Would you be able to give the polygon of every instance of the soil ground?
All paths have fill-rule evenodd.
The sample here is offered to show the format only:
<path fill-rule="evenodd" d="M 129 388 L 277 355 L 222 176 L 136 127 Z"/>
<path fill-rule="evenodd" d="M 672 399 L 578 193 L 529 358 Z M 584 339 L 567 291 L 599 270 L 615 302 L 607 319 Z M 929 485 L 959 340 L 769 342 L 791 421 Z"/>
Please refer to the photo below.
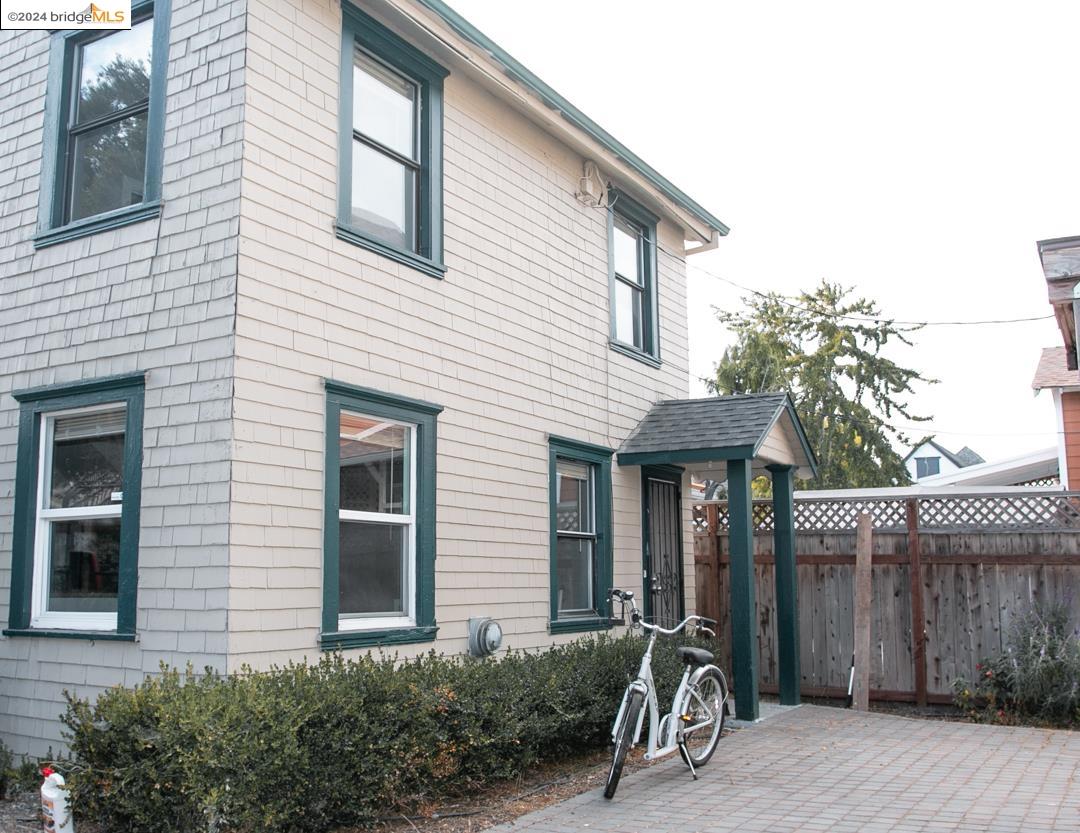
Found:
<path fill-rule="evenodd" d="M 520 780 L 496 785 L 469 799 L 438 803 L 421 809 L 413 815 L 384 819 L 374 828 L 382 833 L 475 833 L 588 791 L 602 792 L 611 762 L 610 752 L 602 751 L 555 764 L 538 767 Z M 637 747 L 629 753 L 624 766 L 623 777 L 654 764 L 643 759 L 643 748 Z M 362 833 L 358 830 L 338 831 L 338 833 Z M 732 730 L 725 728 L 724 735 L 730 734 Z"/>

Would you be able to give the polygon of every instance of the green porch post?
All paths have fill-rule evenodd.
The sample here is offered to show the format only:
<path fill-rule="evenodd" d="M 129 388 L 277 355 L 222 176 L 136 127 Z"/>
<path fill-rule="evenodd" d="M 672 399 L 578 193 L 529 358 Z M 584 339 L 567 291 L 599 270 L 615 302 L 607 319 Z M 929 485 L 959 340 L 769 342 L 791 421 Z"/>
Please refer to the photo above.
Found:
<path fill-rule="evenodd" d="M 800 703 L 800 656 L 796 558 L 794 532 L 793 465 L 768 465 L 772 478 L 774 525 L 775 578 L 779 664 L 779 700 L 782 705 L 796 705 Z"/>
<path fill-rule="evenodd" d="M 736 717 L 741 720 L 754 721 L 759 717 L 758 676 L 758 647 L 755 605 L 755 587 L 753 557 L 753 532 L 751 486 L 751 460 L 741 459 L 727 462 L 729 521 L 729 576 L 731 588 L 732 657 L 735 685 Z"/>

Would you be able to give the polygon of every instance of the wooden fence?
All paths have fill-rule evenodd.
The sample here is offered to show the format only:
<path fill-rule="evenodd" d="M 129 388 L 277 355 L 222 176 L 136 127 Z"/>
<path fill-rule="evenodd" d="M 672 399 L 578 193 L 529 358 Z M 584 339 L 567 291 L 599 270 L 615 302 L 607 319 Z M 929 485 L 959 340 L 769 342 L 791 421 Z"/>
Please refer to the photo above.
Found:
<path fill-rule="evenodd" d="M 1080 626 L 1080 492 L 1048 491 L 1027 493 L 900 497 L 796 499 L 795 513 L 802 694 L 809 696 L 843 696 L 846 692 L 853 642 L 853 586 L 857 516 L 864 511 L 873 517 L 871 645 L 871 696 L 876 699 L 948 702 L 955 678 L 973 678 L 977 662 L 1000 651 L 1012 619 L 1036 602 L 1062 602 L 1070 606 L 1072 626 Z M 730 671 L 730 620 L 728 574 L 727 504 L 720 500 L 694 506 L 696 586 L 699 612 L 721 622 L 721 663 Z M 776 691 L 778 682 L 772 508 L 770 500 L 753 502 L 755 568 L 761 691 Z"/>

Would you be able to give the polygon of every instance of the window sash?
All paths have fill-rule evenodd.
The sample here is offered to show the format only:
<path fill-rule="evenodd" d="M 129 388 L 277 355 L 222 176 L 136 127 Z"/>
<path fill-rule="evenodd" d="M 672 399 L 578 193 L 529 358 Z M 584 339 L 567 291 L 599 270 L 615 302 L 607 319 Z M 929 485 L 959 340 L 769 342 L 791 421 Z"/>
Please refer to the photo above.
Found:
<path fill-rule="evenodd" d="M 422 164 L 420 147 L 422 134 L 422 106 L 423 86 L 421 82 L 410 75 L 382 60 L 364 48 L 357 41 L 355 45 L 354 60 L 354 69 L 356 65 L 356 56 L 361 55 L 368 60 L 382 67 L 389 73 L 402 79 L 413 87 L 414 93 L 412 111 L 412 141 L 413 155 L 409 156 L 388 146 L 356 127 L 356 113 L 352 112 L 353 133 L 355 137 L 405 164 L 413 165 L 418 171 Z M 354 107 L 351 100 L 349 106 Z"/>
<path fill-rule="evenodd" d="M 48 629 L 114 631 L 118 628 L 118 612 L 53 611 L 48 609 L 52 571 L 52 527 L 54 523 L 71 521 L 122 517 L 123 499 L 113 504 L 94 506 L 62 508 L 49 508 L 48 504 L 52 483 L 52 455 L 56 420 L 64 417 L 88 415 L 98 412 L 117 411 L 117 404 L 124 405 L 125 433 L 125 453 L 129 439 L 126 430 L 127 404 L 114 402 L 91 407 L 61 410 L 39 414 L 41 428 L 37 462 L 37 494 L 35 498 L 36 514 L 32 574 L 30 627 Z M 118 587 L 117 600 L 118 608 L 120 591 Z"/>
<path fill-rule="evenodd" d="M 408 218 L 409 226 L 404 230 L 406 239 L 411 241 L 405 248 L 417 254 L 421 248 L 420 218 L 424 208 L 422 204 L 422 186 L 423 164 L 421 157 L 421 139 L 424 127 L 422 102 L 424 94 L 423 85 L 415 78 L 365 50 L 357 40 L 354 44 L 353 68 L 357 67 L 356 56 L 361 55 L 412 85 L 414 90 L 413 107 L 413 134 L 412 138 L 413 156 L 406 155 L 386 145 L 355 126 L 356 113 L 352 112 L 352 136 L 354 141 L 359 142 L 382 156 L 391 160 L 413 172 L 412 203 Z M 355 195 L 350 191 L 350 202 L 355 206 Z M 354 105 L 351 100 L 348 105 L 352 110 Z M 350 176 L 350 190 L 353 181 Z"/>
<path fill-rule="evenodd" d="M 644 229 L 621 214 L 614 209 L 615 234 L 621 233 L 633 237 L 635 242 L 635 267 L 636 275 L 628 275 L 615 268 L 614 271 L 616 276 L 625 282 L 645 290 L 646 282 L 646 272 L 644 260 L 645 238 Z M 617 263 L 614 252 L 612 252 L 613 263 Z M 620 229 L 620 224 L 626 228 Z"/>
<path fill-rule="evenodd" d="M 589 557 L 586 565 L 587 569 L 585 577 L 586 584 L 584 597 L 590 601 L 590 607 L 574 608 L 564 608 L 559 606 L 556 611 L 557 619 L 562 620 L 597 616 L 596 603 L 596 582 L 598 546 L 597 536 L 593 534 L 579 534 L 559 532 L 557 538 L 589 542 Z"/>
<path fill-rule="evenodd" d="M 616 340 L 641 350 L 645 350 L 646 334 L 646 306 L 649 297 L 644 287 L 626 280 L 616 273 L 616 308 L 614 312 L 615 320 L 615 336 Z M 617 289 L 620 285 L 628 288 L 633 294 L 631 298 L 630 323 L 630 334 L 620 331 L 619 322 L 618 293 Z"/>
<path fill-rule="evenodd" d="M 616 191 L 608 216 L 610 327 L 611 347 L 650 363 L 659 360 L 659 309 L 657 291 L 656 220 L 648 211 L 620 193 Z"/>
<path fill-rule="evenodd" d="M 555 508 L 556 539 L 563 539 L 590 542 L 586 580 L 587 584 L 585 597 L 594 605 L 587 608 L 558 608 L 555 615 L 560 619 L 569 619 L 596 616 L 595 601 L 596 563 L 598 547 L 598 539 L 596 519 L 596 464 L 565 457 L 556 457 L 556 482 L 554 486 L 556 495 Z M 580 518 L 578 522 L 579 530 L 558 529 L 559 497 L 564 477 L 583 483 L 585 492 L 586 517 Z M 574 469 L 585 474 L 584 478 L 575 476 Z"/>
<path fill-rule="evenodd" d="M 121 109 L 80 122 L 77 117 L 84 49 L 89 44 L 108 37 L 108 32 L 101 36 L 81 40 L 72 46 L 72 55 L 68 72 L 68 96 L 64 104 L 67 115 L 63 132 L 63 161 L 58 175 L 63 176 L 62 187 L 57 189 L 61 201 L 60 224 L 70 223 L 75 212 L 75 168 L 76 164 L 75 141 L 79 136 L 145 113 L 149 121 L 150 95 Z M 147 145 L 143 147 L 144 165 L 142 201 L 147 201 L 146 180 L 150 173 L 149 157 L 149 123 L 147 129 Z M 154 13 L 152 9 L 149 13 L 132 20 L 133 24 L 154 20 Z M 151 91 L 153 87 L 154 65 L 157 57 L 151 54 Z M 98 215 L 90 214 L 78 219 L 83 220 Z M 127 207 L 122 205 L 110 210 Z"/>
<path fill-rule="evenodd" d="M 407 251 L 419 252 L 420 242 L 420 223 L 422 191 L 422 167 L 419 163 L 401 155 L 354 129 L 353 134 L 353 141 L 365 146 L 381 156 L 411 171 L 413 175 L 411 209 L 408 213 L 407 226 L 403 229 L 406 239 L 412 242 L 406 246 Z M 351 189 L 354 178 L 350 177 L 350 206 L 356 206 L 356 198 Z"/>
<path fill-rule="evenodd" d="M 393 525 L 407 528 L 405 562 L 403 566 L 401 595 L 404 612 L 404 616 L 356 613 L 351 614 L 338 612 L 338 631 L 374 630 L 412 626 L 416 624 L 415 592 L 417 577 L 417 526 L 415 513 L 417 502 L 417 433 L 421 428 L 418 424 L 388 419 L 364 413 L 362 409 L 342 407 L 337 412 L 338 432 L 331 442 L 339 442 L 341 413 L 347 413 L 381 423 L 409 428 L 406 450 L 408 461 L 406 502 L 409 509 L 408 513 L 385 513 L 338 509 L 338 522 L 345 521 Z M 338 579 L 339 587 L 342 579 L 339 554 Z M 339 457 L 338 464 L 340 484 L 340 471 L 343 467 Z"/>
<path fill-rule="evenodd" d="M 565 529 L 558 526 L 558 518 L 556 518 L 557 528 L 560 534 L 595 537 L 595 478 L 593 465 L 565 458 L 558 458 L 556 468 L 556 487 L 557 495 L 561 495 L 562 484 L 564 480 L 571 480 L 583 485 L 585 510 L 584 516 L 578 518 L 578 530 Z M 580 507 L 582 496 L 579 492 L 578 501 Z M 584 477 L 577 476 L 584 473 Z M 574 472 L 575 467 L 579 472 Z M 558 502 L 556 509 L 558 514 Z"/>
<path fill-rule="evenodd" d="M 132 116 L 139 115 L 149 110 L 149 97 L 119 110 L 78 123 L 72 122 L 68 129 L 69 139 L 105 126 L 121 121 Z"/>

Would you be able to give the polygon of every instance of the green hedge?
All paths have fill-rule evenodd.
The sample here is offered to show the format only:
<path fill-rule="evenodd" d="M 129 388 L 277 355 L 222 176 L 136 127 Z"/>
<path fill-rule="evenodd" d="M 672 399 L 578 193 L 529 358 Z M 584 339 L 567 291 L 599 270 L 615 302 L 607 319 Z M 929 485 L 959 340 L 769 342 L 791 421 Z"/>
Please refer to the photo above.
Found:
<path fill-rule="evenodd" d="M 319 831 L 368 822 L 428 798 L 457 794 L 496 780 L 516 777 L 538 761 L 549 761 L 605 747 L 625 683 L 636 671 L 645 644 L 640 635 L 583 640 L 539 653 L 511 653 L 499 659 L 480 661 L 429 654 L 411 661 L 366 657 L 347 661 L 333 653 L 314 665 L 303 664 L 224 677 L 210 672 L 200 675 L 166 669 L 134 689 L 112 688 L 92 703 L 69 696 L 64 721 L 69 731 L 70 758 L 60 766 L 68 778 L 77 815 L 111 830 L 168 831 Z M 681 672 L 672 640 L 660 640 L 653 657 L 660 703 L 669 703 Z"/>

